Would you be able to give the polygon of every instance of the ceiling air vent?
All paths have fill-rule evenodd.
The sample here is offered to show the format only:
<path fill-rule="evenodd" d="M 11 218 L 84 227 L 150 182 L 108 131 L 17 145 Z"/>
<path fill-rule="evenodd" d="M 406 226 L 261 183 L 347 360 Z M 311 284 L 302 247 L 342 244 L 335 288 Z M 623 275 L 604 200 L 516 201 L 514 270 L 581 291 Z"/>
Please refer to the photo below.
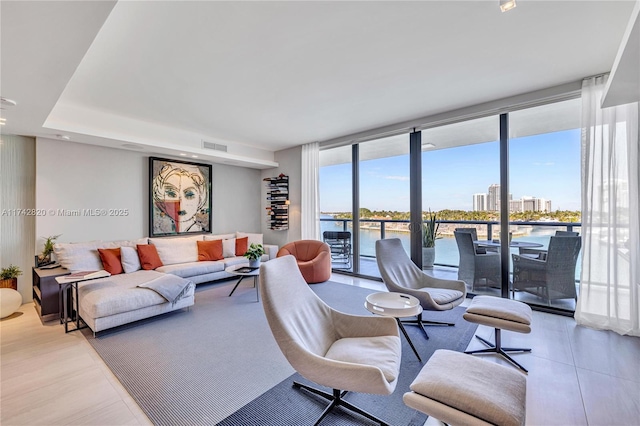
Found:
<path fill-rule="evenodd" d="M 202 147 L 206 149 L 210 149 L 225 152 L 227 152 L 227 145 L 220 144 L 211 142 L 208 142 L 203 140 L 202 143 Z"/>

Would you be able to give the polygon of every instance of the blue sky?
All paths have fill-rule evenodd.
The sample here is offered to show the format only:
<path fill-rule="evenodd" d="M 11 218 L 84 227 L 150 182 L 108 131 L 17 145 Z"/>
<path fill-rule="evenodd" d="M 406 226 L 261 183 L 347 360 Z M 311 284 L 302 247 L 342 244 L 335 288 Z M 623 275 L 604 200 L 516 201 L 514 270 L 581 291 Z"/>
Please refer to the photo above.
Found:
<path fill-rule="evenodd" d="M 552 210 L 580 210 L 580 129 L 538 135 L 510 140 L 510 190 L 514 200 L 526 195 L 552 200 Z M 486 193 L 490 184 L 499 183 L 499 142 L 493 142 L 455 148 L 423 152 L 423 209 L 436 211 L 448 209 L 472 210 L 472 194 L 477 193 Z M 374 210 L 409 211 L 409 159 L 407 155 L 360 162 L 361 206 Z M 351 211 L 351 170 L 350 163 L 320 168 L 320 207 L 322 212 Z"/>

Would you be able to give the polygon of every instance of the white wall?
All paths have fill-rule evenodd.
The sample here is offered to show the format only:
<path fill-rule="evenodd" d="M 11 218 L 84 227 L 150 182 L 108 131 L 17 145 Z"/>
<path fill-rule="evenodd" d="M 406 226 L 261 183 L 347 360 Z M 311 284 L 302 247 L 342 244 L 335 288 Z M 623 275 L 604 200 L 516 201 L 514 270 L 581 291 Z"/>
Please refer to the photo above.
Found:
<path fill-rule="evenodd" d="M 48 139 L 38 138 L 36 145 L 36 207 L 52 213 L 36 219 L 36 235 L 40 237 L 62 234 L 58 241 L 62 242 L 127 239 L 148 236 L 148 161 L 149 153 L 93 146 Z M 261 199 L 260 195 L 261 179 L 259 170 L 213 164 L 213 233 L 233 231 L 255 232 L 260 230 Z M 65 210 L 100 209 L 128 209 L 128 216 L 62 216 L 59 209 Z M 43 241 L 39 240 L 35 251 L 41 250 Z"/>
<path fill-rule="evenodd" d="M 28 211 L 35 208 L 35 139 L 27 137 L 8 135 L 2 135 L 0 143 L 0 213 L 0 267 L 6 267 L 12 264 L 19 266 L 23 273 L 18 279 L 18 290 L 22 296 L 24 304 L 32 299 L 32 273 L 31 269 L 34 265 L 35 218 L 34 211 Z"/>
<path fill-rule="evenodd" d="M 290 201 L 289 214 L 289 229 L 285 231 L 273 231 L 269 229 L 266 213 L 267 201 L 266 202 L 267 192 L 266 185 L 263 185 L 262 196 L 262 231 L 264 235 L 265 241 L 269 240 L 272 244 L 276 244 L 280 247 L 289 242 L 301 239 L 300 207 L 301 203 L 301 146 L 299 146 L 276 152 L 274 156 L 274 160 L 279 163 L 279 167 L 265 170 L 262 171 L 262 178 L 276 176 L 282 173 L 289 176 L 289 197 Z"/>

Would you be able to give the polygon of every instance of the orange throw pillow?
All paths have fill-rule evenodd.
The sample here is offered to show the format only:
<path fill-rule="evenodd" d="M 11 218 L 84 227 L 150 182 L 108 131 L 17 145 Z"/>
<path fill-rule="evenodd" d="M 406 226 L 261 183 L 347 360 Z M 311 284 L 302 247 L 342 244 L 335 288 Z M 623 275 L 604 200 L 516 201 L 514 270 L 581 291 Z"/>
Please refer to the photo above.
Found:
<path fill-rule="evenodd" d="M 115 275 L 123 273 L 123 268 L 121 262 L 121 252 L 120 248 L 110 248 L 112 249 L 99 248 L 98 250 L 104 269 L 112 275 Z"/>
<path fill-rule="evenodd" d="M 197 241 L 198 255 L 198 261 L 214 261 L 223 259 L 223 249 L 222 240 L 214 240 L 210 241 Z"/>
<path fill-rule="evenodd" d="M 235 255 L 238 256 L 242 256 L 247 252 L 248 246 L 248 237 L 244 237 L 242 238 L 236 238 L 236 246 Z"/>
<path fill-rule="evenodd" d="M 142 269 L 147 270 L 152 270 L 164 265 L 161 261 L 155 246 L 151 244 L 143 245 L 138 244 L 137 247 L 138 254 L 140 261 Z"/>

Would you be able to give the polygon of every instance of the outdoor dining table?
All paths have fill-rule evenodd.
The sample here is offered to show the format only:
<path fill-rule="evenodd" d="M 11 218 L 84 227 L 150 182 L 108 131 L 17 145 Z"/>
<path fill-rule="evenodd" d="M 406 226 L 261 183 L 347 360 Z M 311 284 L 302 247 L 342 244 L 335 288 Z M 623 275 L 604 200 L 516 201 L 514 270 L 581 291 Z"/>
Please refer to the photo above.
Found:
<path fill-rule="evenodd" d="M 514 241 L 512 240 L 509 245 L 510 247 L 515 248 L 536 248 L 543 247 L 543 244 L 531 242 L 519 241 Z M 474 245 L 478 245 L 480 247 L 500 247 L 500 240 L 478 240 L 474 241 Z"/>

